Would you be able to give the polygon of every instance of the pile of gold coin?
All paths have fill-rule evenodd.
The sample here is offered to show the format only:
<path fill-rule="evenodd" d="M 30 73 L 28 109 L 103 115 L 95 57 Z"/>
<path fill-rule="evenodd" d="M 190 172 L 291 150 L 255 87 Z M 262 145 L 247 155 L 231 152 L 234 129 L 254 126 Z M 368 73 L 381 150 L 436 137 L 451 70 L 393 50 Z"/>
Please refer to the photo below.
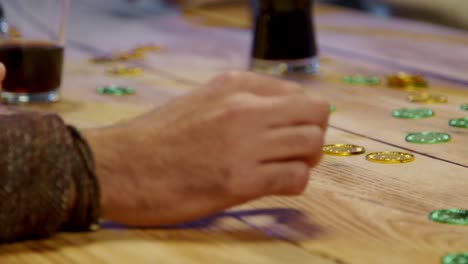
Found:
<path fill-rule="evenodd" d="M 113 68 L 108 71 L 109 74 L 118 76 L 123 77 L 134 77 L 142 75 L 144 72 L 144 70 L 142 68 L 136 67 L 119 66 L 114 68 Z"/>
<path fill-rule="evenodd" d="M 424 76 L 420 75 L 410 74 L 404 72 L 400 72 L 395 75 L 393 75 L 387 76 L 387 85 L 390 87 L 401 88 L 405 89 L 410 88 L 423 88 L 428 87 L 428 83 Z"/>
<path fill-rule="evenodd" d="M 409 101 L 414 103 L 425 104 L 444 104 L 448 102 L 448 100 L 447 96 L 443 95 L 432 94 L 426 93 L 419 93 L 421 94 L 417 94 L 409 95 L 408 98 Z"/>
<path fill-rule="evenodd" d="M 109 55 L 103 56 L 97 56 L 91 59 L 91 62 L 97 64 L 113 63 L 118 62 L 123 62 L 139 60 L 143 60 L 148 53 L 155 53 L 161 51 L 161 47 L 153 44 L 148 44 L 150 45 L 145 45 L 139 46 L 129 51 L 125 52 L 116 52 Z"/>

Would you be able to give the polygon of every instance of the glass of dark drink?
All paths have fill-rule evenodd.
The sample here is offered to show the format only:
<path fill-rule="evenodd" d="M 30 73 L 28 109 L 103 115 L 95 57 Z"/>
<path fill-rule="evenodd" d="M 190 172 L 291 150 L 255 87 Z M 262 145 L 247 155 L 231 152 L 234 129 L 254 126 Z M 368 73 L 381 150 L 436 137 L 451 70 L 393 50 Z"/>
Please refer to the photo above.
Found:
<path fill-rule="evenodd" d="M 7 103 L 45 103 L 59 101 L 59 89 L 61 84 L 66 32 L 66 24 L 69 4 L 69 0 L 0 0 L 0 5 L 3 16 L 0 22 L 0 61 L 6 66 L 7 72 L 6 78 L 3 83 L 2 100 Z"/>
<path fill-rule="evenodd" d="M 317 73 L 319 67 L 318 54 L 315 33 L 314 23 L 312 14 L 313 0 L 251 0 L 254 26 L 254 34 L 252 50 L 251 70 L 258 72 L 276 75 L 282 75 L 290 73 Z"/>

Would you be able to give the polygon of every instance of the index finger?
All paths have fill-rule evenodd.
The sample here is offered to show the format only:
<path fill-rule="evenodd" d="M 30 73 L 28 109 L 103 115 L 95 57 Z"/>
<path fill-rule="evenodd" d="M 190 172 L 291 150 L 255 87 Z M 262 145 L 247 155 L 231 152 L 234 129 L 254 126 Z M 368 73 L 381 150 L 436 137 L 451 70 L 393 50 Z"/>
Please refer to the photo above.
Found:
<path fill-rule="evenodd" d="M 272 77 L 249 72 L 243 72 L 233 71 L 231 72 L 223 73 L 211 81 L 211 85 L 215 85 L 218 89 L 222 89 L 227 94 L 239 92 L 248 92 L 260 96 L 273 96 L 293 94 L 305 93 L 305 88 L 302 86 L 293 82 L 282 80 Z"/>

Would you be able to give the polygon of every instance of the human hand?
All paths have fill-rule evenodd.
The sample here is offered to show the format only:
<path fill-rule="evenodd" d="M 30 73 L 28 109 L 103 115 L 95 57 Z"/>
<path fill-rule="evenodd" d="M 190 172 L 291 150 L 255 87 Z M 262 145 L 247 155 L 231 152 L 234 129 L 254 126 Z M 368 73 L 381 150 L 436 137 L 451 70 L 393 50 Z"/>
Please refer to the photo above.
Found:
<path fill-rule="evenodd" d="M 239 204 L 268 195 L 294 195 L 302 193 L 308 183 L 310 167 L 318 163 L 322 155 L 322 149 L 329 113 L 329 105 L 321 99 L 306 95 L 303 88 L 296 84 L 250 73 L 225 73 L 205 85 L 157 110 L 144 115 L 134 120 L 108 129 L 85 132 L 94 151 L 97 164 L 97 174 L 100 179 L 104 218 L 126 224 L 144 226 L 181 223 L 210 215 Z"/>

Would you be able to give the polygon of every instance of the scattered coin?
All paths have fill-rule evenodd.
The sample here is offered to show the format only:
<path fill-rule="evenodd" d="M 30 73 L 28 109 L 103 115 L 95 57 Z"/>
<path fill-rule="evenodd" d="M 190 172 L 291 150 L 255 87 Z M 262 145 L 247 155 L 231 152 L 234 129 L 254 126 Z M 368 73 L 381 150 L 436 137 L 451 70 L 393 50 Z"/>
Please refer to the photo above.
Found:
<path fill-rule="evenodd" d="M 92 63 L 99 64 L 112 63 L 119 62 L 123 62 L 139 60 L 143 60 L 148 52 L 160 52 L 162 47 L 151 44 L 147 44 L 149 45 L 144 45 L 134 48 L 129 51 L 125 52 L 117 52 L 102 56 L 96 56 L 90 60 Z"/>
<path fill-rule="evenodd" d="M 366 158 L 369 161 L 378 163 L 389 164 L 395 164 L 408 163 L 414 161 L 415 159 L 414 155 L 410 154 L 411 153 L 397 152 L 375 152 L 377 153 L 372 153 L 367 155 Z"/>
<path fill-rule="evenodd" d="M 406 108 L 401 108 L 403 109 L 398 109 L 393 111 L 392 116 L 396 118 L 409 119 L 420 119 L 432 117 L 435 115 L 434 111 L 430 109 L 426 108 L 418 108 L 414 109 Z"/>
<path fill-rule="evenodd" d="M 455 253 L 449 254 L 443 257 L 442 259 L 442 263 L 445 264 L 468 264 L 468 252 L 464 252 L 466 253 Z"/>
<path fill-rule="evenodd" d="M 135 89 L 130 87 L 113 85 L 108 85 L 110 86 L 102 86 L 98 87 L 96 91 L 98 94 L 107 95 L 119 96 L 132 95 L 136 93 Z"/>
<path fill-rule="evenodd" d="M 437 210 L 430 213 L 429 219 L 435 222 L 457 225 L 468 225 L 468 210 L 460 209 L 444 209 L 442 210 Z"/>
<path fill-rule="evenodd" d="M 120 66 L 118 67 L 116 67 L 108 71 L 109 74 L 115 75 L 123 77 L 133 77 L 142 75 L 144 71 L 142 68 L 136 67 L 129 67 L 123 66 L 125 67 Z"/>
<path fill-rule="evenodd" d="M 410 143 L 423 144 L 433 144 L 446 143 L 451 141 L 451 137 L 448 133 L 434 132 L 419 132 L 415 133 L 411 133 L 406 136 L 406 141 Z"/>
<path fill-rule="evenodd" d="M 359 155 L 365 153 L 365 148 L 357 145 L 347 144 L 330 144 L 332 145 L 327 145 L 323 147 L 323 151 L 325 154 L 339 156 L 346 156 Z"/>
<path fill-rule="evenodd" d="M 378 85 L 381 83 L 381 79 L 379 77 L 375 76 L 352 75 L 351 75 L 343 77 L 343 81 L 344 83 L 354 85 Z"/>
<path fill-rule="evenodd" d="M 442 95 L 438 95 L 425 93 L 420 93 L 422 94 L 416 94 L 408 96 L 408 99 L 410 102 L 424 104 L 443 104 L 448 102 L 448 98 L 446 96 Z"/>
<path fill-rule="evenodd" d="M 461 118 L 451 119 L 449 123 L 450 126 L 460 128 L 468 128 L 468 117 L 465 117 Z"/>
<path fill-rule="evenodd" d="M 391 75 L 387 77 L 387 84 L 389 87 L 404 88 L 423 88 L 428 87 L 428 83 L 426 79 L 421 75 L 409 74 L 404 72 L 400 72 L 395 75 Z"/>

